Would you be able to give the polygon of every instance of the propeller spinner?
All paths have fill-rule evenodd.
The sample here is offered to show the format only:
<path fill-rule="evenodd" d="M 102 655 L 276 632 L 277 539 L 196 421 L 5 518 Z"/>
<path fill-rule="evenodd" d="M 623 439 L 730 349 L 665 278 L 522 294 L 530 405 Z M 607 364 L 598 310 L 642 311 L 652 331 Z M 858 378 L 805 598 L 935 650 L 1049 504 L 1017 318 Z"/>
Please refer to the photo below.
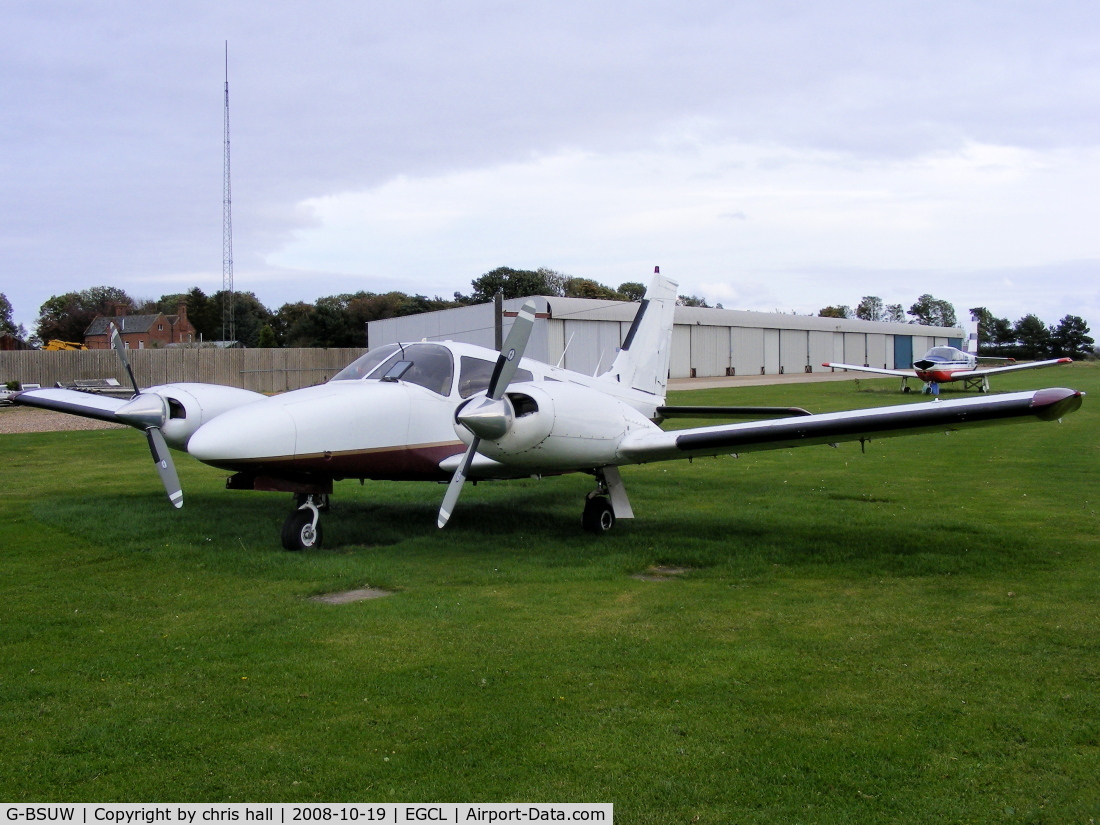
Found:
<path fill-rule="evenodd" d="M 115 411 L 115 416 L 125 423 L 145 431 L 156 468 L 169 499 L 175 508 L 181 508 L 183 504 L 183 494 L 175 467 L 161 429 L 170 416 L 164 398 L 155 394 L 142 394 L 139 388 L 128 360 L 125 347 L 116 327 L 111 324 L 111 343 L 126 370 L 135 394 L 129 403 Z"/>
<path fill-rule="evenodd" d="M 492 440 L 503 436 L 511 425 L 513 414 L 511 405 L 504 395 L 517 370 L 534 324 L 536 308 L 533 301 L 527 301 L 520 309 L 499 355 L 485 396 L 469 402 L 458 415 L 458 421 L 473 433 L 473 438 L 458 468 L 452 477 L 438 515 L 437 525 L 440 529 L 446 525 L 456 504 L 480 442 L 484 438 Z"/>

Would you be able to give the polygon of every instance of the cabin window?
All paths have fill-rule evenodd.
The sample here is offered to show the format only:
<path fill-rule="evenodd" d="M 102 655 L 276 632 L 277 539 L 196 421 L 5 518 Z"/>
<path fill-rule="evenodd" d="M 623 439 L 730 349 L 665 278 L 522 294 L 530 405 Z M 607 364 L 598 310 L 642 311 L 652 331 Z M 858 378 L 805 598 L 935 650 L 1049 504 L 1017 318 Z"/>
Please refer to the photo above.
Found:
<path fill-rule="evenodd" d="M 495 367 L 495 362 L 463 355 L 460 360 L 459 394 L 461 398 L 467 398 L 479 392 L 487 390 Z M 529 382 L 534 380 L 533 375 L 530 371 L 518 368 L 511 383 Z"/>

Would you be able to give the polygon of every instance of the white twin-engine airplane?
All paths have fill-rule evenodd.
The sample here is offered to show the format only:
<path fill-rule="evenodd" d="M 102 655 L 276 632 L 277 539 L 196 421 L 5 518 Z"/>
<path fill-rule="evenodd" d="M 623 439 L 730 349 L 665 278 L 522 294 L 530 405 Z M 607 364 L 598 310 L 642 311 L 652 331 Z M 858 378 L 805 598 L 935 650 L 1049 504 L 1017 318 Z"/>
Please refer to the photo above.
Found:
<path fill-rule="evenodd" d="M 65 389 L 30 390 L 12 397 L 16 403 L 132 425 L 146 432 L 156 466 L 172 504 L 182 506 L 182 490 L 167 446 L 184 451 L 203 462 L 236 473 L 226 482 L 229 488 L 296 493 L 299 505 L 284 522 L 281 541 L 289 551 L 321 545 L 320 517 L 336 479 L 429 480 L 449 482 L 437 520 L 440 528 L 450 519 L 466 479 L 499 479 L 579 472 L 593 474 L 597 487 L 586 496 L 583 527 L 600 534 L 633 514 L 619 470 L 622 465 L 902 435 L 1018 421 L 1056 420 L 1080 407 L 1081 393 L 1067 388 L 812 415 L 798 408 L 666 407 L 665 398 L 677 283 L 656 274 L 612 366 L 599 376 L 588 376 L 522 358 L 535 317 L 535 303 L 528 301 L 519 312 L 500 353 L 474 345 L 452 342 L 391 344 L 371 350 L 324 384 L 271 397 L 224 386 L 182 382 L 139 390 L 116 332 L 112 339 L 135 388 L 131 400 L 105 398 Z M 654 422 L 674 416 L 768 417 L 772 419 L 663 432 Z"/>

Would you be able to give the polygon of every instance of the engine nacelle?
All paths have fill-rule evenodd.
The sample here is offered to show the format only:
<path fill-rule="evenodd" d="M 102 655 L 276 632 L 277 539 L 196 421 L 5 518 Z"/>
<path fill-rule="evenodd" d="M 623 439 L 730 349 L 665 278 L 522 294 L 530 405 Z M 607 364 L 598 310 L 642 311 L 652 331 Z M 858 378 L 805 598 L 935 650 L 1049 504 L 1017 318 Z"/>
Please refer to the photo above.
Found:
<path fill-rule="evenodd" d="M 161 428 L 166 441 L 173 448 L 184 450 L 191 436 L 199 427 L 225 412 L 247 404 L 265 400 L 265 396 L 251 391 L 227 386 L 197 383 L 176 383 L 155 386 L 142 390 L 142 395 L 157 394 L 166 400 L 169 416 Z"/>
<path fill-rule="evenodd" d="M 628 405 L 602 392 L 568 382 L 539 382 L 519 385 L 504 394 L 513 411 L 511 427 L 498 439 L 482 439 L 478 452 L 514 467 L 530 466 L 546 469 L 586 469 L 616 462 L 618 445 L 627 433 L 638 428 L 659 429 L 643 415 Z M 472 439 L 469 431 L 456 421 L 455 431 L 467 444 Z"/>

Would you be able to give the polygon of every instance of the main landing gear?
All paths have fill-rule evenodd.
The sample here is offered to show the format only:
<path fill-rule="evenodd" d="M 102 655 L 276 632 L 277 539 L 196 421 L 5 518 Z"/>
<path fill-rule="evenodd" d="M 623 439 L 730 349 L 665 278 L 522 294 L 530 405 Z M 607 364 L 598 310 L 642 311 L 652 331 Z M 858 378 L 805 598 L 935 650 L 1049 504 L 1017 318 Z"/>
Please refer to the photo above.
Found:
<path fill-rule="evenodd" d="M 582 526 L 586 531 L 596 534 L 603 534 L 610 530 L 620 518 L 629 519 L 634 517 L 622 480 L 617 467 L 611 466 L 593 470 L 597 483 L 597 489 L 587 494 L 582 519 Z"/>
<path fill-rule="evenodd" d="M 988 376 L 980 376 L 975 378 L 964 379 L 964 389 L 969 390 L 975 390 L 980 393 L 988 393 L 990 388 Z"/>
<path fill-rule="evenodd" d="M 283 525 L 281 538 L 283 546 L 286 550 L 293 551 L 320 547 L 322 543 L 323 533 L 319 520 L 321 512 L 329 510 L 329 497 L 326 493 L 314 495 L 296 495 L 295 500 L 300 506 L 288 516 Z"/>
<path fill-rule="evenodd" d="M 586 497 L 582 518 L 582 525 L 586 531 L 597 534 L 605 533 L 614 526 L 616 519 L 610 499 L 606 496 L 600 495 L 598 491 L 591 491 Z"/>

